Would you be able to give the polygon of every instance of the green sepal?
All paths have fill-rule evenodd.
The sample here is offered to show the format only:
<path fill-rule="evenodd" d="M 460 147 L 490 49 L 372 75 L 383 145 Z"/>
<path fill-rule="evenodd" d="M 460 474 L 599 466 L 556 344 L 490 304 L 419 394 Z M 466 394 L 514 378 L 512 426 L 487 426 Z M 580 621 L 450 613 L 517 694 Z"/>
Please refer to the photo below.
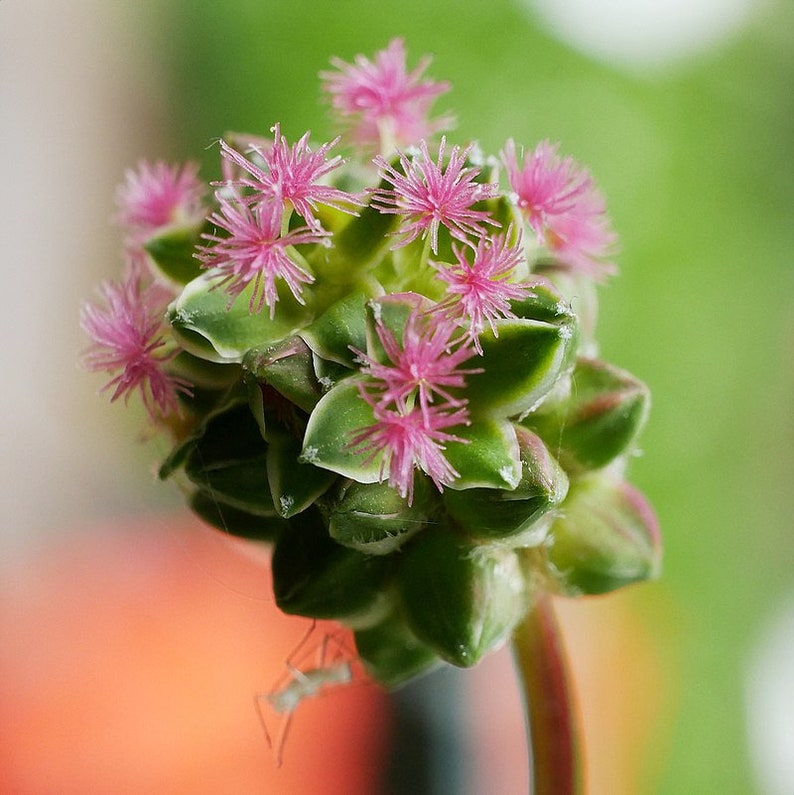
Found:
<path fill-rule="evenodd" d="M 646 422 L 651 397 L 646 386 L 628 373 L 602 361 L 591 359 L 579 359 L 573 372 L 570 393 L 566 402 L 556 403 L 548 413 L 541 408 L 537 415 L 529 415 L 524 421 L 557 450 L 561 462 L 568 471 L 579 472 L 604 467 L 628 449 Z"/>
<path fill-rule="evenodd" d="M 304 324 L 308 318 L 308 311 L 287 292 L 280 297 L 274 317 L 270 318 L 268 309 L 253 314 L 249 312 L 249 302 L 253 288 L 253 282 L 230 304 L 230 297 L 219 286 L 218 277 L 205 274 L 188 283 L 181 294 L 169 307 L 169 318 L 176 341 L 187 351 L 200 358 L 216 362 L 240 362 L 247 350 L 267 346 L 291 336 L 294 330 Z"/>
<path fill-rule="evenodd" d="M 466 667 L 474 665 L 486 654 L 500 645 L 510 634 L 524 613 L 526 606 L 526 587 L 516 553 L 509 549 L 477 547 L 447 526 L 438 524 L 427 528 L 402 553 L 398 581 L 404 615 L 413 633 L 444 659 L 457 666 Z"/>
<path fill-rule="evenodd" d="M 309 347 L 320 357 L 351 368 L 355 366 L 355 355 L 351 350 L 351 346 L 363 351 L 366 344 L 365 327 L 365 306 L 368 297 L 361 292 L 357 291 L 347 295 L 342 299 L 333 304 L 306 328 L 301 331 L 300 335 Z"/>
<path fill-rule="evenodd" d="M 509 421 L 476 416 L 468 426 L 462 425 L 444 429 L 464 441 L 446 441 L 444 454 L 451 466 L 460 474 L 447 487 L 454 490 L 479 488 L 512 489 L 517 486 L 521 477 L 521 467 L 518 443 L 513 425 Z"/>
<path fill-rule="evenodd" d="M 243 369 L 254 376 L 256 380 L 270 385 L 288 400 L 309 413 L 316 405 L 322 395 L 323 390 L 316 376 L 313 353 L 300 336 L 294 336 L 271 345 L 252 349 L 244 355 L 242 362 Z"/>
<path fill-rule="evenodd" d="M 205 464 L 197 451 L 193 450 L 188 456 L 185 466 L 185 472 L 192 483 L 215 494 L 220 501 L 244 511 L 261 516 L 273 516 L 277 515 L 271 496 L 267 480 L 266 455 L 261 455 L 243 460 L 211 465 Z"/>
<path fill-rule="evenodd" d="M 574 483 L 559 515 L 552 525 L 547 543 L 547 555 L 550 573 L 563 594 L 572 595 L 605 593 L 629 584 L 657 577 L 661 563 L 661 539 L 656 517 L 643 495 L 631 485 L 614 477 L 608 471 L 597 473 Z"/>
<path fill-rule="evenodd" d="M 440 666 L 443 662 L 434 651 L 416 638 L 400 615 L 394 612 L 380 623 L 368 629 L 360 630 L 355 633 L 355 643 L 360 658 L 368 674 L 385 687 L 395 689 L 411 680 Z"/>
<path fill-rule="evenodd" d="M 572 340 L 571 332 L 568 326 L 558 326 L 547 322 L 522 319 L 506 319 L 497 322 L 498 338 L 489 328 L 479 336 L 483 354 L 475 360 L 481 371 L 467 376 L 465 394 L 471 414 L 507 417 L 521 414 L 530 410 L 548 393 L 564 370 L 569 359 L 569 350 Z"/>
<path fill-rule="evenodd" d="M 189 506 L 202 520 L 219 530 L 239 537 L 257 541 L 273 542 L 286 524 L 282 519 L 275 517 L 256 515 L 232 506 L 220 501 L 217 494 L 208 490 L 199 489 L 190 497 Z"/>
<path fill-rule="evenodd" d="M 291 521 L 276 543 L 272 561 L 274 595 L 277 604 L 285 613 L 320 619 L 332 619 L 342 621 L 353 628 L 361 628 L 374 625 L 390 610 L 386 584 L 392 565 L 388 557 L 366 555 L 340 545 L 329 536 L 317 509 L 313 507 Z"/>
<path fill-rule="evenodd" d="M 336 478 L 335 473 L 298 461 L 302 444 L 295 436 L 284 431 L 270 430 L 268 434 L 267 471 L 273 502 L 278 513 L 285 519 L 300 513 L 314 503 L 317 498 L 327 491 Z"/>
<path fill-rule="evenodd" d="M 429 512 L 432 508 L 433 491 L 427 479 L 417 475 L 414 479 L 413 501 L 411 505 L 394 489 L 384 483 L 361 484 L 354 481 L 344 481 L 335 493 L 330 496 L 328 511 L 329 529 L 330 536 L 343 545 L 369 554 L 384 555 L 396 551 L 425 526 Z"/>
<path fill-rule="evenodd" d="M 487 541 L 504 540 L 523 547 L 539 545 L 545 538 L 548 524 L 539 520 L 562 502 L 568 492 L 568 480 L 565 473 L 549 452 L 539 437 L 523 428 L 516 426 L 521 465 L 521 479 L 513 490 L 493 488 L 478 488 L 461 491 L 445 490 L 443 498 L 449 513 L 461 528 L 473 537 Z"/>
<path fill-rule="evenodd" d="M 200 275 L 203 269 L 194 254 L 201 240 L 201 233 L 209 228 L 202 219 L 200 222 L 188 225 L 171 226 L 164 229 L 146 241 L 143 247 L 160 273 L 172 282 L 184 285 Z"/>
<path fill-rule="evenodd" d="M 354 376 L 338 384 L 322 398 L 311 413 L 305 435 L 301 457 L 302 461 L 327 469 L 362 483 L 373 483 L 380 480 L 382 453 L 370 458 L 368 454 L 356 452 L 350 445 L 357 433 L 376 422 L 372 408 L 362 399 L 357 384 L 367 382 L 363 377 Z"/>

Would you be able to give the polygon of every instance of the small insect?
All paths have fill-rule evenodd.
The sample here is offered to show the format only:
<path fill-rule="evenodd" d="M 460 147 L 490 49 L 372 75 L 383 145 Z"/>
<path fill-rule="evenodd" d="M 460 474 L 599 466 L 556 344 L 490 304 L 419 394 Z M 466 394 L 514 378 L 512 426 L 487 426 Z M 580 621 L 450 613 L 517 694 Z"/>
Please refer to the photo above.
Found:
<path fill-rule="evenodd" d="M 276 764 L 279 768 L 283 761 L 283 751 L 295 712 L 304 699 L 321 695 L 326 689 L 350 684 L 362 676 L 353 671 L 357 655 L 344 643 L 344 633 L 340 630 L 326 633 L 314 648 L 310 642 L 317 629 L 315 621 L 309 628 L 286 661 L 285 670 L 269 692 L 255 694 L 254 701 L 258 715 L 269 746 L 276 754 Z M 268 729 L 266 715 L 267 710 L 275 714 L 279 726 L 274 739 Z"/>

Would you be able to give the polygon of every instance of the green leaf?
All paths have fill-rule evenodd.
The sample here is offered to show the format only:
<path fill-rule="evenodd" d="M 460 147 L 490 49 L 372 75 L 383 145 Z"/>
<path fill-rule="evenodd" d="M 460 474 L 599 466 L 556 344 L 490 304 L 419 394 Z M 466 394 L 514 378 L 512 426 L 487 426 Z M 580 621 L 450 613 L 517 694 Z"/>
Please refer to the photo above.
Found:
<path fill-rule="evenodd" d="M 473 416 L 483 414 L 500 417 L 514 416 L 530 410 L 553 386 L 565 369 L 572 340 L 570 328 L 541 321 L 508 319 L 497 322 L 498 338 L 489 328 L 480 337 L 483 355 L 476 360 L 477 366 L 482 368 L 482 372 L 467 376 L 467 384 L 464 394 L 469 400 L 469 410 Z"/>
<path fill-rule="evenodd" d="M 201 241 L 201 234 L 207 227 L 203 220 L 198 223 L 186 226 L 168 227 L 155 236 L 151 238 L 144 244 L 144 248 L 160 273 L 173 282 L 184 285 L 200 275 L 202 271 L 201 265 L 194 255 L 197 246 Z"/>
<path fill-rule="evenodd" d="M 490 488 L 511 489 L 516 487 L 521 477 L 521 469 L 519 449 L 514 428 L 508 421 L 475 416 L 469 426 L 456 426 L 446 430 L 466 441 L 445 443 L 445 457 L 460 476 L 451 482 L 448 487 L 452 489 Z"/>
<path fill-rule="evenodd" d="M 398 345 L 402 346 L 402 334 L 407 321 L 412 312 L 429 306 L 430 302 L 418 293 L 407 292 L 403 293 L 390 294 L 367 302 L 366 325 L 366 352 L 372 358 L 382 363 L 386 363 L 390 361 L 384 350 L 377 332 L 377 325 L 381 325 L 393 335 Z"/>
<path fill-rule="evenodd" d="M 634 582 L 641 581 L 658 576 L 661 563 L 661 540 L 657 520 L 643 495 L 630 485 L 613 477 L 607 472 L 600 472 L 574 483 L 558 517 L 550 530 L 547 553 L 550 570 L 563 593 L 570 595 L 605 593 Z"/>
<path fill-rule="evenodd" d="M 249 285 L 230 306 L 228 295 L 218 286 L 218 279 L 205 274 L 188 283 L 181 294 L 169 307 L 169 317 L 176 340 L 187 351 L 201 358 L 217 362 L 240 362 L 248 350 L 269 345 L 291 336 L 294 330 L 304 324 L 308 318 L 308 312 L 288 293 L 280 296 L 274 318 L 270 318 L 267 308 L 257 314 L 250 314 L 248 307 L 254 284 Z"/>
<path fill-rule="evenodd" d="M 559 465 L 552 457 L 539 437 L 520 427 L 515 428 L 520 448 L 521 478 L 516 488 L 509 490 L 494 488 L 477 488 L 460 491 L 445 490 L 443 497 L 449 513 L 462 528 L 473 537 L 488 541 L 503 540 L 515 546 L 535 546 L 545 539 L 548 523 L 539 521 L 550 511 L 561 503 L 568 491 L 568 479 Z"/>
<path fill-rule="evenodd" d="M 305 462 L 327 469 L 362 483 L 373 483 L 379 480 L 382 458 L 380 454 L 369 459 L 369 454 L 357 452 L 349 446 L 351 441 L 358 432 L 376 423 L 372 409 L 360 396 L 357 385 L 364 382 L 362 377 L 354 376 L 338 384 L 320 400 L 310 416 L 305 435 L 301 459 Z"/>
<path fill-rule="evenodd" d="M 526 587 L 516 554 L 512 550 L 476 547 L 449 528 L 442 525 L 431 525 L 403 550 L 398 577 L 398 583 L 405 617 L 413 633 L 441 657 L 454 665 L 465 667 L 474 665 L 486 654 L 500 645 L 509 635 L 526 610 Z"/>
<path fill-rule="evenodd" d="M 288 528 L 280 535 L 275 547 L 272 562 L 274 595 L 278 606 L 286 613 L 313 618 L 340 620 L 354 628 L 362 628 L 376 624 L 390 611 L 389 600 L 385 586 L 391 567 L 390 559 L 382 556 L 369 556 L 340 545 L 329 537 L 318 511 L 312 508 L 291 521 Z"/>

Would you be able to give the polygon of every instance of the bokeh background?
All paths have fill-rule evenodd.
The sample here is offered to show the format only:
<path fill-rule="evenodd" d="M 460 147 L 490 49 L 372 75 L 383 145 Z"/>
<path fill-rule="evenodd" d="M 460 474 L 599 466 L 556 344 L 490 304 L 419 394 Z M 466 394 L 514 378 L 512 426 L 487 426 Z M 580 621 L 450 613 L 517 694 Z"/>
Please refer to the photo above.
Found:
<path fill-rule="evenodd" d="M 794 377 L 794 5 L 787 0 L 637 0 L 407 0 L 377 6 L 368 0 L 269 0 L 140 2 L 0 0 L 0 113 L 2 117 L 0 228 L 3 240 L 0 535 L 0 791 L 24 793 L 122 791 L 136 769 L 160 770 L 158 753 L 185 733 L 179 728 L 135 742 L 178 710 L 184 723 L 203 722 L 207 747 L 236 721 L 221 710 L 241 705 L 249 738 L 255 736 L 249 695 L 271 681 L 249 665 L 233 697 L 206 699 L 231 675 L 221 663 L 185 685 L 202 628 L 239 627 L 222 642 L 201 647 L 202 660 L 270 653 L 278 666 L 298 636 L 266 635 L 268 600 L 261 564 L 242 548 L 226 548 L 179 513 L 179 496 L 153 480 L 153 465 L 164 451 L 139 435 L 143 415 L 95 397 L 100 381 L 78 370 L 78 306 L 101 278 L 114 277 L 120 264 L 112 218 L 115 186 L 138 158 L 200 159 L 207 180 L 219 174 L 214 140 L 229 129 L 265 134 L 276 120 L 291 140 L 310 128 L 320 140 L 331 136 L 316 80 L 331 55 L 371 54 L 397 35 L 405 37 L 411 63 L 432 52 L 431 74 L 454 85 L 438 106 L 456 112 L 459 140 L 478 139 L 486 151 L 497 151 L 508 136 L 529 146 L 546 137 L 590 167 L 606 195 L 621 240 L 620 275 L 601 290 L 600 338 L 603 355 L 649 382 L 655 400 L 631 476 L 655 504 L 665 536 L 664 579 L 581 607 L 562 605 L 589 726 L 618 726 L 629 752 L 602 743 L 591 750 L 611 772 L 592 792 L 792 795 L 794 788 Z M 95 751 L 107 763 L 69 779 L 70 760 L 91 759 L 91 748 L 71 748 L 91 704 L 99 704 L 98 730 L 111 725 L 131 757 L 117 769 L 104 745 Z M 170 653 L 147 703 L 129 685 L 156 676 L 130 650 L 158 646 L 153 625 Z M 485 743 L 498 729 L 481 730 L 494 701 L 460 683 L 476 742 Z M 194 760 L 193 773 L 212 792 L 299 792 L 283 779 L 262 789 L 226 778 L 213 781 Z M 241 624 L 195 619 L 190 604 L 215 605 L 226 598 Z M 199 792 L 185 765 L 182 772 L 136 791 Z M 377 700 L 361 707 L 363 726 L 382 726 L 389 707 Z M 383 765 L 386 739 L 368 750 L 370 765 Z M 466 676 L 505 680 L 509 666 Z M 197 580 L 213 592 L 197 599 L 189 583 Z M 164 616 L 195 633 L 175 636 Z M 213 756 L 194 740 L 196 758 Z"/>

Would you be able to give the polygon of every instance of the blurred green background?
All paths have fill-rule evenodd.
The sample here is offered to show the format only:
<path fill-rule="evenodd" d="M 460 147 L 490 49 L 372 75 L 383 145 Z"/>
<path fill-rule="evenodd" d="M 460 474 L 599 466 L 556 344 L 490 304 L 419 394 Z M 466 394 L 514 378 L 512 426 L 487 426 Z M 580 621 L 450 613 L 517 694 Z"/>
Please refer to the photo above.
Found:
<path fill-rule="evenodd" d="M 794 591 L 794 373 L 791 352 L 794 335 L 794 2 L 760 2 L 740 30 L 701 52 L 652 67 L 592 58 L 561 41 L 522 0 L 409 0 L 383 5 L 361 0 L 279 2 L 275 0 L 172 0 L 125 10 L 122 20 L 134 25 L 137 58 L 155 65 L 143 84 L 130 67 L 118 66 L 116 93 L 149 112 L 136 116 L 137 136 L 153 148 L 136 154 L 152 159 L 202 159 L 207 180 L 218 176 L 217 138 L 229 129 L 264 134 L 276 120 L 290 140 L 311 128 L 318 141 L 333 135 L 321 102 L 317 76 L 333 54 L 350 61 L 356 53 L 373 54 L 395 36 L 405 37 L 411 66 L 426 52 L 435 56 L 429 73 L 454 85 L 437 107 L 457 114 L 456 140 L 478 139 L 486 152 L 496 152 L 509 136 L 530 147 L 543 138 L 561 141 L 561 151 L 589 166 L 605 194 L 621 241 L 620 276 L 601 288 L 600 342 L 603 356 L 649 382 L 655 403 L 630 479 L 648 494 L 661 520 L 666 550 L 662 581 L 632 590 L 630 598 L 654 642 L 660 661 L 660 680 L 647 682 L 665 700 L 646 755 L 646 781 L 640 795 L 675 795 L 679 793 L 766 794 L 751 765 L 746 698 L 747 673 L 770 621 Z M 80 183 L 65 157 L 57 164 L 83 191 L 91 217 L 107 217 L 109 186 Z M 92 254 L 94 273 L 113 274 L 110 246 Z M 87 296 L 88 273 L 71 293 Z M 44 315 L 50 297 L 44 293 L 35 300 Z M 114 157 L 131 164 L 129 145 Z M 615 660 L 616 670 L 632 666 L 630 660 Z M 119 475 L 119 492 L 133 488 Z M 131 430 L 118 443 L 129 447 Z"/>

